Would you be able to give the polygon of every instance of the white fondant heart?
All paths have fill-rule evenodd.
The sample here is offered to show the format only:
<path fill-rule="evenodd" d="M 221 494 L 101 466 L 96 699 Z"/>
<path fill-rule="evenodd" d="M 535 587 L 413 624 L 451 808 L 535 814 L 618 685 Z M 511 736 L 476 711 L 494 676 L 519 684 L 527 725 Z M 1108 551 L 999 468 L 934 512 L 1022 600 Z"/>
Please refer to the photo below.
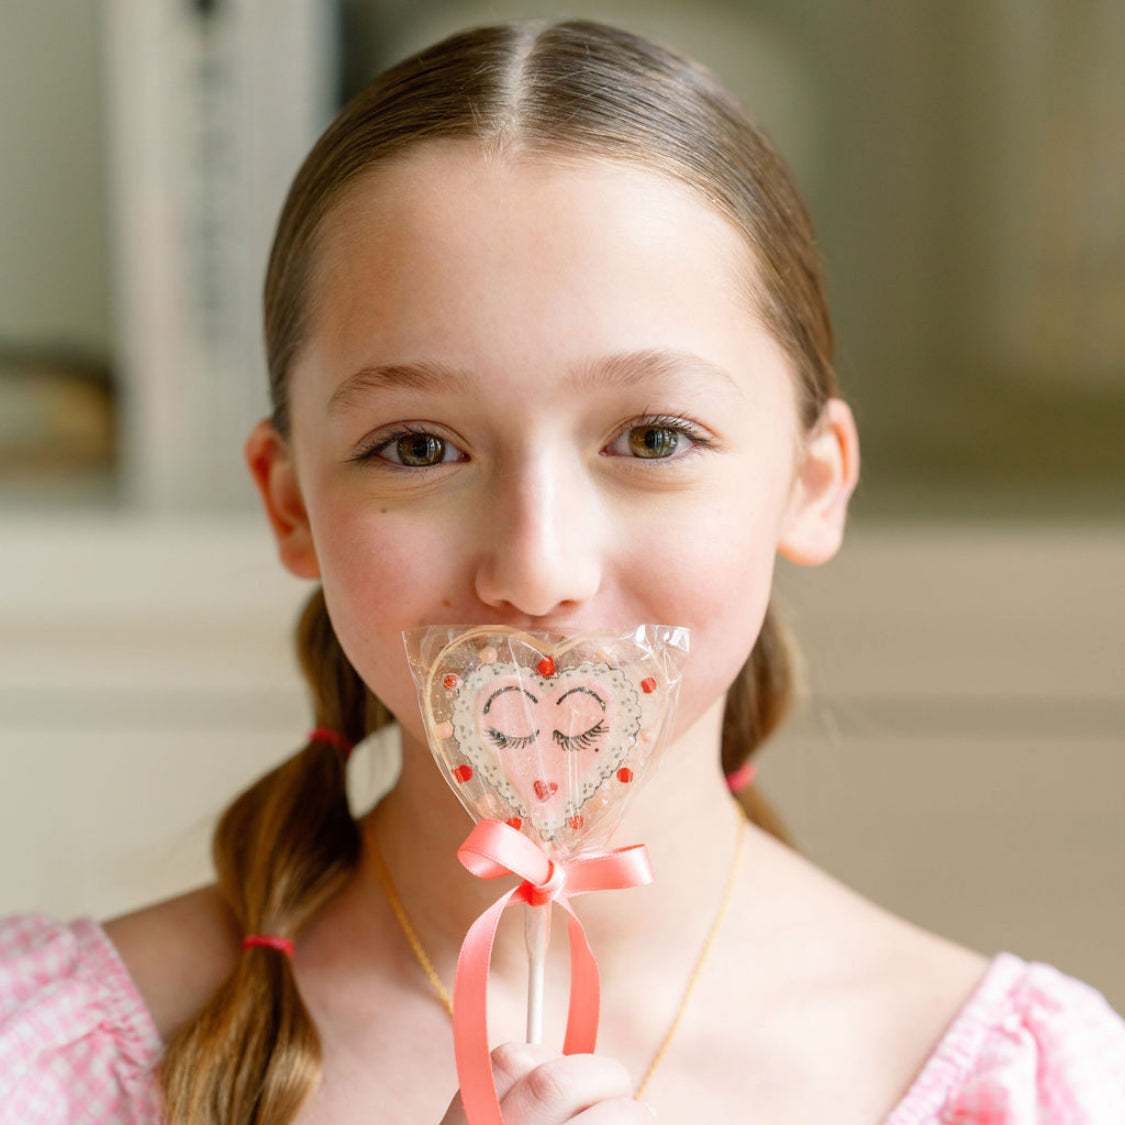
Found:
<path fill-rule="evenodd" d="M 528 817 L 548 839 L 578 816 L 597 791 L 611 781 L 632 750 L 641 727 L 637 691 L 620 669 L 587 663 L 560 671 L 550 678 L 509 663 L 483 664 L 468 675 L 457 689 L 452 708 L 453 735 L 460 750 L 519 815 Z"/>

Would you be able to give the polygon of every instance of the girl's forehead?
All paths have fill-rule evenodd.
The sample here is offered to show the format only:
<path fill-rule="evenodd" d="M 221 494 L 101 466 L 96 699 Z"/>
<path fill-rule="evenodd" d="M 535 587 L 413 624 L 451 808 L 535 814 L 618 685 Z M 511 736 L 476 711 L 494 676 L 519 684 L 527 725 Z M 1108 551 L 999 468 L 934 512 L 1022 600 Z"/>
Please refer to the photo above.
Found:
<path fill-rule="evenodd" d="M 521 250 L 549 259 L 571 250 L 576 255 L 595 247 L 632 255 L 640 249 L 670 253 L 688 248 L 731 281 L 753 286 L 754 258 L 745 236 L 697 191 L 669 175 L 622 160 L 556 152 L 497 151 L 473 139 L 447 138 L 422 142 L 364 172 L 345 188 L 322 222 L 317 257 L 330 270 L 357 259 L 357 245 L 377 243 L 382 254 L 399 251 L 411 257 L 427 246 L 439 251 L 468 250 L 481 257 Z"/>
<path fill-rule="evenodd" d="M 593 357 L 652 349 L 692 353 L 725 370 L 775 343 L 754 312 L 751 255 L 741 234 L 691 189 L 666 177 L 618 161 L 489 153 L 474 141 L 427 142 L 361 176 L 338 200 L 322 229 L 311 287 L 308 347 L 331 379 L 373 363 L 430 362 L 450 368 L 542 370 L 545 363 L 564 367 Z"/>

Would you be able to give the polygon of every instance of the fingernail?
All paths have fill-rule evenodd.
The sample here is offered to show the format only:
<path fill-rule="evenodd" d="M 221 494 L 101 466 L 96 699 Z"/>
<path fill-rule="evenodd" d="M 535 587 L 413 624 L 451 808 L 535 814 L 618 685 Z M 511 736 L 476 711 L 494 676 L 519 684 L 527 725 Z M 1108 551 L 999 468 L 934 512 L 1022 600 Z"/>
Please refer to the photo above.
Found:
<path fill-rule="evenodd" d="M 508 1054 L 515 1065 L 528 1070 L 533 1069 L 539 1062 L 538 1056 L 534 1049 L 524 1044 L 514 1043 L 508 1046 Z"/>
<path fill-rule="evenodd" d="M 541 1047 L 513 1041 L 503 1044 L 493 1052 L 493 1061 L 514 1079 L 534 1068 L 542 1062 L 548 1053 Z"/>

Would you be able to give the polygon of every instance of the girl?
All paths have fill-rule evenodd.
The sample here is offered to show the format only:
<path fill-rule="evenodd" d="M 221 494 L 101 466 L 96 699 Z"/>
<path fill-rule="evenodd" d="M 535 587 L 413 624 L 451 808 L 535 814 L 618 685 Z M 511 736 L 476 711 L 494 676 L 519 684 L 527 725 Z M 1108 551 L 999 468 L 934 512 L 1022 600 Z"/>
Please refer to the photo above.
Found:
<path fill-rule="evenodd" d="M 918 1125 L 924 1122 L 1069 1123 L 1125 1121 L 1125 1027 L 1091 988 L 1005 953 L 990 960 L 882 913 L 789 851 L 754 792 L 733 806 L 723 774 L 737 775 L 783 715 L 790 687 L 784 635 L 768 604 L 774 555 L 818 565 L 837 551 L 858 469 L 856 430 L 832 378 L 830 328 L 811 231 L 792 182 L 776 154 L 707 71 L 637 38 L 586 22 L 545 28 L 502 27 L 461 34 L 395 67 L 348 106 L 301 167 L 280 220 L 265 289 L 273 415 L 251 434 L 246 454 L 286 568 L 320 584 L 299 625 L 299 647 L 315 703 L 315 730 L 304 748 L 236 800 L 215 835 L 217 885 L 106 924 L 12 920 L 2 931 L 0 1066 L 2 1122 L 462 1123 L 445 994 L 463 933 L 496 893 L 461 870 L 454 856 L 469 823 L 430 759 L 401 642 L 403 629 L 430 624 L 498 624 L 563 633 L 656 621 L 690 628 L 692 644 L 673 741 L 655 778 L 631 805 L 617 840 L 646 842 L 658 879 L 651 888 L 588 896 L 579 907 L 604 977 L 599 1054 L 569 1056 L 509 1041 L 492 1056 L 506 1125 L 680 1121 Z M 403 733 L 402 777 L 375 809 L 354 821 L 344 798 L 348 749 L 394 717 Z M 519 1039 L 526 960 L 518 920 L 501 929 L 491 979 L 492 1042 Z M 553 947 L 547 995 L 566 991 L 565 949 Z"/>

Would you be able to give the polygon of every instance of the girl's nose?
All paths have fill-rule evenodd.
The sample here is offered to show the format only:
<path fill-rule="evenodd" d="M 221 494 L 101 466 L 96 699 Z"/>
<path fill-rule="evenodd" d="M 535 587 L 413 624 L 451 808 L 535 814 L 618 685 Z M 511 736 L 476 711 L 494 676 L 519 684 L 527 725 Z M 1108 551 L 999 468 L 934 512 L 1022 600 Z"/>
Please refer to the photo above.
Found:
<path fill-rule="evenodd" d="M 603 521 L 596 491 L 576 466 L 569 470 L 545 459 L 533 464 L 526 463 L 499 474 L 482 509 L 478 533 L 481 546 L 475 578 L 476 596 L 488 606 L 538 618 L 583 604 L 599 590 L 602 574 Z"/>

